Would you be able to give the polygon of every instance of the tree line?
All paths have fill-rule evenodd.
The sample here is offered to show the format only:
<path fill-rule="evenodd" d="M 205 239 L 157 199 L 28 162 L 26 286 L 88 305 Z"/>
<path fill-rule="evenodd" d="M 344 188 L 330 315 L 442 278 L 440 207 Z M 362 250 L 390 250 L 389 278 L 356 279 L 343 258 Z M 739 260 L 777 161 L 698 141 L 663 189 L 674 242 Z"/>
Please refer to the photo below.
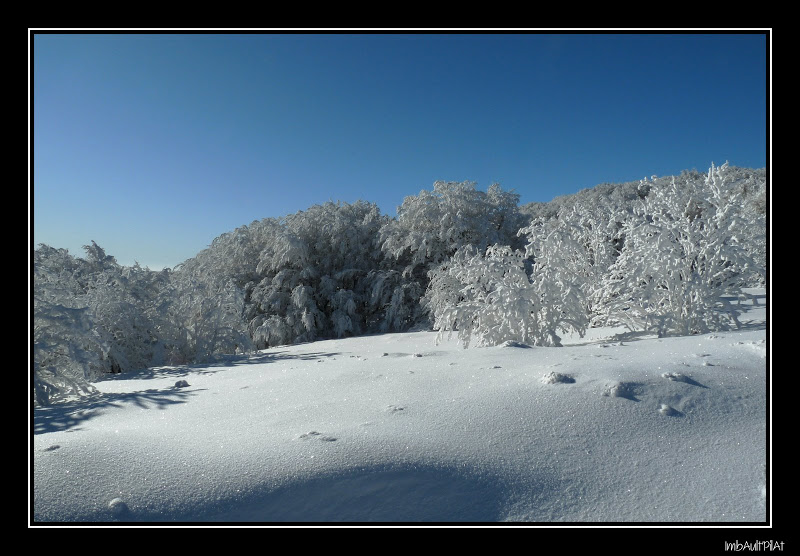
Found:
<path fill-rule="evenodd" d="M 422 327 L 457 336 L 463 344 L 492 345 L 511 340 L 539 346 L 559 346 L 562 331 L 584 332 L 587 327 L 619 324 L 664 335 L 701 333 L 738 326 L 737 312 L 725 297 L 742 287 L 766 284 L 767 247 L 767 171 L 732 167 L 726 163 L 705 173 L 694 172 L 621 184 L 605 184 L 545 203 L 519 204 L 519 195 L 496 184 L 481 192 L 474 182 L 435 182 L 433 188 L 405 198 L 395 217 L 384 216 L 373 202 L 326 203 L 283 217 L 258 220 L 217 237 L 208 248 L 174 268 L 160 271 L 121 265 L 93 241 L 84 247 L 85 257 L 74 257 L 65 250 L 40 244 L 33 252 L 33 400 L 42 405 L 93 390 L 90 382 L 105 374 L 156 366 L 206 362 L 220 354 L 245 353 L 278 345 Z"/>

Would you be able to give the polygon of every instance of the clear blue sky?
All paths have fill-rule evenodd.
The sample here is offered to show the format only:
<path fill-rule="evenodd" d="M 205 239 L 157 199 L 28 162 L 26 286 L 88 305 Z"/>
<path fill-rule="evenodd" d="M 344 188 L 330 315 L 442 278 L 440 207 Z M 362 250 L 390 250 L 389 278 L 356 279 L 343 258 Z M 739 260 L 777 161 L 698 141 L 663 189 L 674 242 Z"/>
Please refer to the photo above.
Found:
<path fill-rule="evenodd" d="M 392 217 L 405 197 L 430 188 L 435 180 L 476 181 L 481 190 L 496 182 L 521 194 L 521 202 L 544 201 L 605 182 L 618 183 L 695 168 L 705 172 L 711 162 L 758 168 L 767 166 L 768 46 L 765 34 L 340 34 L 35 34 L 32 53 L 32 193 L 33 245 L 44 243 L 83 257 L 81 246 L 94 240 L 121 263 L 171 267 L 195 255 L 220 234 L 263 217 L 287 215 L 327 201 L 371 201 Z"/>

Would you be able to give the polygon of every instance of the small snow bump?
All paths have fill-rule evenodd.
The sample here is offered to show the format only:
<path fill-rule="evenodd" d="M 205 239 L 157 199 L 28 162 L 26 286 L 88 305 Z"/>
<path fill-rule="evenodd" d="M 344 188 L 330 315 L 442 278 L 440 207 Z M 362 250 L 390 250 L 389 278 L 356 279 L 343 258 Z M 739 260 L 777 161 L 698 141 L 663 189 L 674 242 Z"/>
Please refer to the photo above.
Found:
<path fill-rule="evenodd" d="M 634 384 L 625 382 L 618 382 L 606 385 L 602 393 L 603 396 L 608 397 L 620 397 L 635 400 Z"/>
<path fill-rule="evenodd" d="M 545 384 L 572 383 L 576 382 L 574 378 L 568 375 L 556 372 L 549 372 L 542 376 L 541 382 Z"/>
<path fill-rule="evenodd" d="M 661 415 L 668 416 L 679 416 L 681 413 L 672 407 L 667 404 L 660 404 L 658 411 Z"/>
<path fill-rule="evenodd" d="M 115 498 L 110 501 L 108 505 L 109 509 L 114 516 L 118 518 L 125 516 L 129 511 L 129 510 L 125 502 L 120 498 Z"/>

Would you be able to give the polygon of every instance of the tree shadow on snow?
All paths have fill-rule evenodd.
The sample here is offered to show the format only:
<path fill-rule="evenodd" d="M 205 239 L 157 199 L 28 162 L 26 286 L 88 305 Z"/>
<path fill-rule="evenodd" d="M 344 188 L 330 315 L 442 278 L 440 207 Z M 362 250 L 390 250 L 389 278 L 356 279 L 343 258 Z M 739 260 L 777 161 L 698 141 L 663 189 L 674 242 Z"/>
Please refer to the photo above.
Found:
<path fill-rule="evenodd" d="M 565 347 L 589 346 L 594 345 L 601 347 L 612 347 L 627 342 L 632 342 L 656 338 L 657 336 L 653 331 L 627 331 L 616 333 L 612 335 L 600 338 L 587 338 L 571 341 L 564 343 Z"/>
<path fill-rule="evenodd" d="M 98 381 L 112 380 L 114 381 L 130 379 L 142 380 L 147 379 L 180 378 L 192 375 L 207 375 L 227 370 L 233 367 L 294 361 L 320 360 L 340 355 L 340 352 L 326 352 L 292 353 L 288 351 L 248 354 L 238 355 L 220 355 L 210 362 L 176 366 L 164 366 L 154 367 L 103 376 Z"/>
<path fill-rule="evenodd" d="M 740 326 L 738 330 L 745 330 L 749 331 L 758 330 L 765 330 L 767 325 L 765 320 L 761 319 L 752 319 L 750 320 L 740 320 Z"/>
<path fill-rule="evenodd" d="M 107 393 L 93 395 L 80 400 L 55 404 L 51 406 L 34 408 L 34 434 L 39 434 L 62 431 L 74 432 L 80 430 L 82 424 L 99 415 L 111 408 L 119 408 L 127 404 L 132 404 L 142 409 L 164 409 L 172 405 L 185 403 L 195 390 L 170 388 L 161 390 L 153 389 L 138 392 L 124 393 Z"/>
<path fill-rule="evenodd" d="M 318 360 L 335 357 L 342 354 L 339 352 L 319 352 L 293 353 L 287 350 L 275 352 L 259 352 L 248 355 L 242 355 L 224 356 L 217 362 L 212 365 L 217 366 L 232 366 L 241 365 L 264 364 L 297 360 L 301 361 Z"/>

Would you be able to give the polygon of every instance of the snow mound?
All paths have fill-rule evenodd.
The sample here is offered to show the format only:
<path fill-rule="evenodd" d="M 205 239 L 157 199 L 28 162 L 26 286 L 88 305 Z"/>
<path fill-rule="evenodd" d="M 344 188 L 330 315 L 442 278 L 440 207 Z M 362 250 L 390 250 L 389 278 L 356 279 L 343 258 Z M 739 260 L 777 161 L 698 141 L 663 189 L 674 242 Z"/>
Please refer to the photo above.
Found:
<path fill-rule="evenodd" d="M 124 501 L 120 498 L 113 498 L 109 503 L 108 507 L 113 517 L 120 519 L 124 518 L 129 514 L 129 510 L 127 506 Z"/>
<path fill-rule="evenodd" d="M 614 382 L 605 386 L 602 392 L 603 396 L 608 397 L 623 398 L 635 400 L 636 390 L 638 385 L 636 383 L 628 382 Z"/>
<path fill-rule="evenodd" d="M 576 382 L 572 376 L 556 372 L 549 372 L 542 376 L 541 382 L 545 384 L 574 383 Z"/>
<path fill-rule="evenodd" d="M 682 413 L 667 404 L 660 404 L 658 411 L 661 415 L 668 416 L 680 416 Z"/>

